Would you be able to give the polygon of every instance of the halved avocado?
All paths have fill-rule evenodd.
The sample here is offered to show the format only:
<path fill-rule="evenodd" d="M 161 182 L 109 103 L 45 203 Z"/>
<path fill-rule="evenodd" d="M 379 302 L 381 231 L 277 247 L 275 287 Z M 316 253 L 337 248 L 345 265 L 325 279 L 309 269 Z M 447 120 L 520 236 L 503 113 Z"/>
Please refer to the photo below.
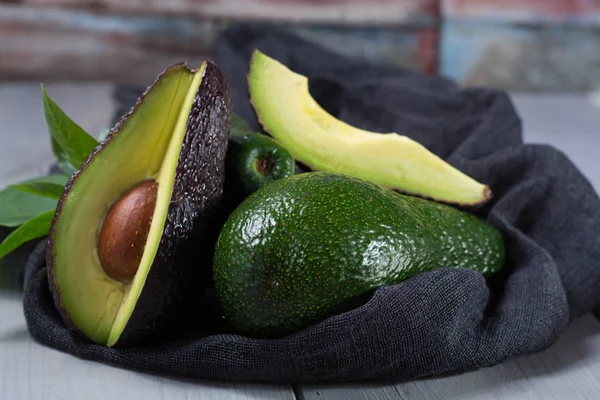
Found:
<path fill-rule="evenodd" d="M 294 72 L 276 60 L 255 49 L 252 57 L 247 78 L 251 104 L 263 129 L 283 145 L 295 159 L 312 169 L 339 173 L 359 178 L 407 193 L 430 198 L 443 202 L 472 206 L 484 204 L 493 194 L 488 186 L 477 181 L 450 165 L 417 142 L 407 137 L 392 132 L 383 134 L 359 129 L 333 117 L 316 102 L 309 92 L 307 77 Z"/>
<path fill-rule="evenodd" d="M 48 279 L 55 303 L 65 323 L 95 342 L 109 347 L 133 345 L 159 337 L 168 327 L 173 329 L 182 321 L 186 306 L 202 293 L 202 277 L 209 276 L 213 249 L 219 228 L 212 225 L 218 215 L 223 193 L 225 160 L 232 102 L 228 79 L 214 63 L 206 61 L 196 70 L 178 63 L 163 71 L 133 107 L 99 144 L 69 181 L 57 209 L 50 231 L 47 250 Z"/>

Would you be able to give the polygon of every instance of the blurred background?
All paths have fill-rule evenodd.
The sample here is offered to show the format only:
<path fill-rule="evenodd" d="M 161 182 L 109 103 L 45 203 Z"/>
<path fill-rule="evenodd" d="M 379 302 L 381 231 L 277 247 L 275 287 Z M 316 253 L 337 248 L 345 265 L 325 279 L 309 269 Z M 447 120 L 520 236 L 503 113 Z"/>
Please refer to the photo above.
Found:
<path fill-rule="evenodd" d="M 428 74 L 439 73 L 466 85 L 482 85 L 520 91 L 591 92 L 600 88 L 600 0 L 222 0 L 0 0 L 0 80 L 137 82 L 146 85 L 166 66 L 182 60 L 193 64 L 208 56 L 220 30 L 234 23 L 253 23 L 278 25 L 341 53 L 382 63 L 405 66 Z"/>
<path fill-rule="evenodd" d="M 0 0 L 0 163 L 0 186 L 41 174 L 55 161 L 43 112 L 40 83 L 44 84 L 50 95 L 70 117 L 97 139 L 136 101 L 123 87 L 146 87 L 166 67 L 182 60 L 194 66 L 210 56 L 220 33 L 234 24 L 254 24 L 276 26 L 344 55 L 382 64 L 405 67 L 426 74 L 438 74 L 452 79 L 464 86 L 486 86 L 507 90 L 524 120 L 524 139 L 529 142 L 549 143 L 564 151 L 600 188 L 600 175 L 596 175 L 600 117 L 600 0 Z"/>

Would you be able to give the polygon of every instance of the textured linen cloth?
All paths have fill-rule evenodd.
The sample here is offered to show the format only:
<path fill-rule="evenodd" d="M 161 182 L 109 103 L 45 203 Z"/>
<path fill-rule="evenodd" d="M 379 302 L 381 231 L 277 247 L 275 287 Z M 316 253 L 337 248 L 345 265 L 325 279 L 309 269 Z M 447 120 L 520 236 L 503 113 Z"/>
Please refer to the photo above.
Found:
<path fill-rule="evenodd" d="M 379 132 L 395 131 L 413 138 L 467 174 L 490 185 L 495 195 L 491 202 L 475 212 L 503 231 L 506 247 L 506 263 L 504 274 L 486 282 L 478 272 L 442 266 L 437 270 L 421 274 L 393 286 L 381 287 L 365 305 L 328 319 L 296 334 L 278 340 L 257 340 L 235 334 L 223 321 L 213 292 L 207 291 L 205 308 L 212 311 L 189 316 L 203 327 L 175 334 L 169 340 L 143 347 L 111 349 L 93 344 L 64 327 L 51 301 L 43 258 L 43 240 L 30 257 L 24 272 L 24 310 L 31 335 L 39 342 L 73 355 L 141 371 L 224 380 L 299 383 L 334 380 L 390 379 L 398 381 L 466 372 L 550 347 L 571 320 L 594 309 L 600 302 L 600 201 L 592 186 L 565 155 L 550 146 L 523 144 L 521 122 L 506 92 L 481 88 L 464 89 L 441 77 L 427 77 L 410 71 L 343 58 L 296 37 L 278 31 L 239 26 L 223 32 L 218 41 L 213 58 L 230 78 L 234 97 L 234 110 L 256 129 L 260 129 L 249 103 L 245 78 L 252 49 L 257 48 L 310 78 L 312 95 L 334 116 L 361 128 Z M 120 86 L 115 94 L 120 106 L 116 119 L 130 107 L 143 88 Z"/>

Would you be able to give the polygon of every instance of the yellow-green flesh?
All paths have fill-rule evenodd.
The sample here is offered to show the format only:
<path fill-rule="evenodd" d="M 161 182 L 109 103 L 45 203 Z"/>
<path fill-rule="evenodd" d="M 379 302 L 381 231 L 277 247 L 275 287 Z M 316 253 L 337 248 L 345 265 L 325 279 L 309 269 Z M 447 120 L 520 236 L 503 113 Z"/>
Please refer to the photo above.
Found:
<path fill-rule="evenodd" d="M 55 265 L 54 278 L 61 295 L 62 305 L 77 329 L 96 342 L 114 346 L 124 328 L 133 310 L 151 266 L 159 244 L 168 209 L 179 152 L 184 137 L 186 121 L 203 74 L 203 67 L 195 73 L 182 65 L 168 70 L 148 93 L 139 108 L 130 116 L 122 127 L 79 175 L 65 201 L 59 218 L 55 226 Z M 159 183 L 155 211 L 141 262 L 134 279 L 130 282 L 121 282 L 108 277 L 102 268 L 97 252 L 97 237 L 107 210 L 125 191 L 147 179 L 154 179 Z"/>
<path fill-rule="evenodd" d="M 337 119 L 325 111 L 312 97 L 308 88 L 308 80 L 305 76 L 295 73 L 279 62 L 256 50 L 250 66 L 248 81 L 252 104 L 265 130 L 282 144 L 297 159 L 313 169 L 340 173 L 364 179 L 388 187 L 444 201 L 466 204 L 476 204 L 487 198 L 487 187 L 453 167 L 418 143 L 407 137 L 392 132 L 383 134 L 359 129 Z"/>

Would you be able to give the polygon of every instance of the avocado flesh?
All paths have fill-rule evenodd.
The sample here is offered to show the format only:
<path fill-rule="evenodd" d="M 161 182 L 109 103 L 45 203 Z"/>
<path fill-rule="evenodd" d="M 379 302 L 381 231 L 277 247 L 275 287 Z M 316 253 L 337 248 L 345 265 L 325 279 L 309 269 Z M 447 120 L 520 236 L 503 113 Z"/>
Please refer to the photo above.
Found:
<path fill-rule="evenodd" d="M 356 128 L 330 115 L 313 99 L 309 91 L 307 77 L 293 72 L 282 64 L 256 49 L 253 54 L 247 78 L 251 103 L 264 130 L 281 143 L 298 160 L 312 169 L 346 174 L 404 192 L 445 202 L 463 205 L 478 205 L 486 202 L 491 196 L 490 188 L 453 167 L 414 140 L 394 133 L 377 133 Z"/>
<path fill-rule="evenodd" d="M 193 76 L 193 80 L 189 83 L 182 107 L 172 115 L 177 116 L 174 128 L 170 131 L 163 131 L 164 135 L 168 136 L 168 132 L 172 132 L 163 160 L 155 179 L 158 184 L 156 206 L 145 249 L 137 272 L 132 283 L 128 289 L 127 295 L 118 311 L 108 338 L 108 346 L 113 345 L 118 339 L 130 317 L 147 276 L 148 268 L 152 265 L 163 232 L 173 187 L 177 162 L 184 137 L 188 117 L 198 89 L 200 85 L 204 68 L 204 64 Z"/>
<path fill-rule="evenodd" d="M 241 334 L 259 338 L 276 338 L 299 331 L 327 318 L 363 304 L 377 288 L 398 283 L 414 275 L 443 267 L 472 269 L 488 278 L 498 272 L 504 264 L 504 247 L 502 233 L 485 221 L 455 207 L 414 196 L 404 195 L 375 184 L 345 175 L 326 172 L 307 172 L 272 182 L 250 196 L 232 213 L 221 231 L 214 258 L 213 274 L 218 297 L 226 317 Z"/>
<path fill-rule="evenodd" d="M 129 319 L 156 253 L 167 214 L 179 152 L 184 135 L 186 122 L 197 90 L 200 85 L 204 66 L 195 72 L 182 65 L 177 65 L 165 71 L 147 93 L 143 101 L 127 119 L 125 123 L 99 145 L 82 169 L 76 173 L 67 189 L 53 226 L 52 279 L 60 294 L 60 303 L 74 327 L 95 342 L 111 346 L 115 344 Z M 131 282 L 116 281 L 107 276 L 100 263 L 97 252 L 97 238 L 101 223 L 109 207 L 128 189 L 148 179 L 155 179 L 158 183 L 157 202 L 143 256 L 136 274 Z"/>

